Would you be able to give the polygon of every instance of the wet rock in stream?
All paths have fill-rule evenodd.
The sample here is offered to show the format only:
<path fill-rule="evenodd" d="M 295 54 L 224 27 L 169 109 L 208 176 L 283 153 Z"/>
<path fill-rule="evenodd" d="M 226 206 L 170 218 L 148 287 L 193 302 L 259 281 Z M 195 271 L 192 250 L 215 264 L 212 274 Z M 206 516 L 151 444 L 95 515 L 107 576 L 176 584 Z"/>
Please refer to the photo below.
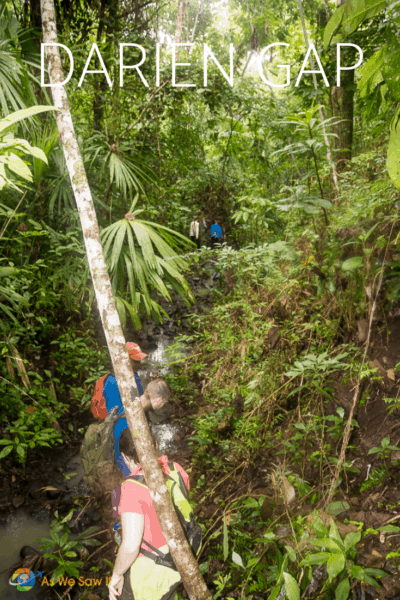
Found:
<path fill-rule="evenodd" d="M 18 508 L 24 504 L 25 500 L 23 496 L 21 495 L 17 496 L 15 496 L 12 501 L 13 506 L 16 508 Z"/>
<path fill-rule="evenodd" d="M 39 552 L 39 551 L 27 545 L 25 546 L 23 546 L 20 551 L 20 557 L 23 558 L 27 558 L 33 555 L 37 555 Z"/>

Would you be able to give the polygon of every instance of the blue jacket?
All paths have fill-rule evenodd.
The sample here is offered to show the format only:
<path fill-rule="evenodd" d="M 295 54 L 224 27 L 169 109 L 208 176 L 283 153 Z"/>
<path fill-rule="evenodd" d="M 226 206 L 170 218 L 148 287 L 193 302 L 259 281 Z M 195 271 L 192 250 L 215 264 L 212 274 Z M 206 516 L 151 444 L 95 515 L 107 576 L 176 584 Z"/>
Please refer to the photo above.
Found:
<path fill-rule="evenodd" d="M 222 236 L 222 231 L 221 227 L 217 224 L 213 224 L 211 228 L 211 237 L 221 238 Z M 215 232 L 215 237 L 214 235 Z"/>
<path fill-rule="evenodd" d="M 121 399 L 116 379 L 114 376 L 110 375 L 107 379 L 103 391 L 103 395 L 105 400 L 108 413 L 116 406 L 120 407 L 118 414 L 122 414 L 123 408 Z M 128 426 L 126 418 L 122 418 L 117 421 L 114 427 L 115 453 L 115 458 L 118 468 L 123 471 L 123 476 L 128 476 L 130 472 L 119 450 L 119 439 L 122 433 Z M 140 395 L 143 395 L 143 387 L 139 375 L 135 372 L 134 374 L 137 387 Z"/>

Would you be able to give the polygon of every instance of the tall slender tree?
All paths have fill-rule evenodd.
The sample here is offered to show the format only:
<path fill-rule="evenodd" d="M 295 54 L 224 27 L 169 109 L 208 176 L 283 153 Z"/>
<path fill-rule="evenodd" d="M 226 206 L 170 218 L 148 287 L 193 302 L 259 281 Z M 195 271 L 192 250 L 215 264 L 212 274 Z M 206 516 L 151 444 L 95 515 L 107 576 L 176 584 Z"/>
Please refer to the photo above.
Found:
<path fill-rule="evenodd" d="M 338 179 L 337 172 L 335 164 L 332 159 L 331 153 L 331 149 L 329 140 L 324 122 L 324 115 L 323 110 L 321 104 L 319 107 L 319 113 L 321 121 L 323 124 L 323 130 L 324 138 L 327 149 L 327 155 L 328 161 L 332 169 L 333 179 L 336 190 L 338 190 Z M 305 22 L 302 0 L 298 0 L 298 6 L 300 15 L 304 38 L 305 44 L 307 49 L 309 48 L 309 44 L 307 32 Z M 318 85 L 315 73 L 312 73 L 313 77 L 313 82 L 317 95 L 318 93 Z M 310 62 L 312 71 L 314 71 L 314 65 L 312 56 L 310 53 Z"/>
<path fill-rule="evenodd" d="M 187 6 L 186 0 L 179 0 L 177 11 L 176 24 L 175 41 L 176 45 L 182 43 L 182 38 L 183 24 L 186 8 L 186 4 Z"/>
<path fill-rule="evenodd" d="M 341 71 L 341 87 L 333 86 L 331 94 L 332 100 L 333 115 L 339 119 L 334 128 L 337 138 L 335 138 L 335 147 L 337 151 L 337 167 L 339 171 L 343 171 L 352 157 L 353 133 L 354 110 L 355 78 L 355 69 Z M 343 59 L 346 65 L 346 56 L 350 59 L 351 53 L 350 48 L 342 48 Z M 336 0 L 337 9 L 346 0 Z"/>
<path fill-rule="evenodd" d="M 99 311 L 128 423 L 154 504 L 157 515 L 176 566 L 191 600 L 211 600 L 211 596 L 202 577 L 196 560 L 188 544 L 177 516 L 172 506 L 168 490 L 164 482 L 163 474 L 155 453 L 150 433 L 141 404 L 114 299 L 101 245 L 98 225 L 92 198 L 79 148 L 75 134 L 65 88 L 60 84 L 64 79 L 60 58 L 57 45 L 47 47 L 47 64 L 54 106 L 58 109 L 56 119 L 68 171 L 81 222 L 86 251 Z M 41 11 L 44 43 L 57 44 L 57 35 L 54 4 L 54 0 L 41 0 Z"/>

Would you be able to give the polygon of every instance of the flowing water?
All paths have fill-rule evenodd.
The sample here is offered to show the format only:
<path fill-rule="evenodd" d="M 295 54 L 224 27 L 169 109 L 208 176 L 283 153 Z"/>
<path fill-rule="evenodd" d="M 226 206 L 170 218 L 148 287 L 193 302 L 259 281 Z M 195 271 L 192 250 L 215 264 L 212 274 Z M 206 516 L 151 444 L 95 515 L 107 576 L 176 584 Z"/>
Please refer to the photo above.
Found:
<path fill-rule="evenodd" d="M 24 545 L 32 546 L 37 549 L 40 545 L 33 542 L 39 537 L 48 536 L 50 531 L 50 520 L 54 517 L 46 510 L 30 514 L 25 507 L 18 509 L 13 509 L 0 523 L 0 564 L 1 570 L 10 568 L 21 560 L 19 552 Z M 161 336 L 157 341 L 157 346 L 154 350 L 150 350 L 143 369 L 139 373 L 144 389 L 153 375 L 164 376 L 168 370 L 168 365 L 181 359 L 187 354 L 187 349 L 174 344 L 171 348 L 172 340 Z M 157 423 L 156 419 L 152 419 L 152 429 L 159 442 L 159 449 L 163 452 L 169 452 L 174 444 L 174 439 L 180 429 L 179 425 L 167 422 Z M 82 484 L 83 470 L 80 464 L 79 454 L 75 454 L 67 463 L 65 471 L 76 473 L 65 484 L 72 495 L 78 495 Z M 15 586 L 9 585 L 10 570 L 0 575 L 0 599 L 6 598 L 10 600 L 16 600 L 22 598 L 28 599 L 32 595 L 28 592 L 18 592 Z"/>
<path fill-rule="evenodd" d="M 0 526 L 0 566 L 2 571 L 10 567 L 21 560 L 20 555 L 20 549 L 25 545 L 32 546 L 38 548 L 39 544 L 34 544 L 34 540 L 40 537 L 49 535 L 50 529 L 50 517 L 49 512 L 45 510 L 29 515 L 25 509 L 18 509 L 8 515 Z M 13 574 L 8 571 L 0 575 L 0 599 L 19 600 L 22 595 L 29 597 L 29 592 L 20 592 L 13 586 L 9 585 L 9 578 Z"/>
<path fill-rule="evenodd" d="M 158 375 L 163 376 L 168 372 L 169 364 L 176 362 L 187 356 L 189 349 L 177 344 L 172 344 L 171 340 L 163 337 L 158 340 L 156 349 L 149 352 L 146 362 L 146 369 L 139 372 L 144 389 L 153 375 Z M 160 452 L 167 453 L 173 448 L 175 436 L 179 433 L 180 427 L 179 425 L 167 422 L 163 422 L 159 423 L 155 417 L 154 413 L 150 413 L 151 429 L 152 433 L 158 441 Z"/>

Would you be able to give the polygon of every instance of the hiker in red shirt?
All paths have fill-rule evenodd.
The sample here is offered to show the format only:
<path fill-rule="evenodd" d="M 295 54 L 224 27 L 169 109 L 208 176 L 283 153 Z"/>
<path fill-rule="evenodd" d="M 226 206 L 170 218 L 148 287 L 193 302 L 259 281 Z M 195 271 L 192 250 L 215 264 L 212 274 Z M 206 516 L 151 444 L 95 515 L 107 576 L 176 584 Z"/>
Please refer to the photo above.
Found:
<path fill-rule="evenodd" d="M 166 566 L 155 559 L 161 554 L 167 556 L 169 551 L 163 532 L 158 520 L 149 490 L 145 483 L 142 471 L 129 429 L 120 436 L 120 448 L 125 462 L 131 470 L 130 477 L 123 483 L 119 508 L 122 527 L 122 541 L 118 551 L 109 588 L 109 600 L 168 600 L 173 597 L 181 580 L 178 572 L 174 566 Z M 176 463 L 169 463 L 167 456 L 160 456 L 159 461 L 165 474 L 170 475 L 172 468 L 176 476 L 179 472 L 188 490 L 189 488 L 189 477 L 182 467 Z"/>

